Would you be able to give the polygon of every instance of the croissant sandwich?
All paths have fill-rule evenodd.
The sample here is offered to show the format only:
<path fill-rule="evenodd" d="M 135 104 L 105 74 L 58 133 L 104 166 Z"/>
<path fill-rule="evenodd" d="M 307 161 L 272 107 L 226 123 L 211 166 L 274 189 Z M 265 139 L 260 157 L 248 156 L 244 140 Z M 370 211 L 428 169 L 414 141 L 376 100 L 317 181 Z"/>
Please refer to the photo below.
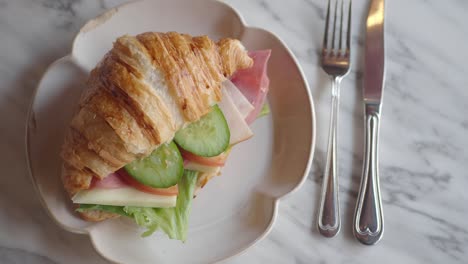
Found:
<path fill-rule="evenodd" d="M 185 241 L 186 237 L 190 207 L 194 194 L 212 178 L 220 173 L 232 146 L 254 135 L 249 126 L 257 117 L 269 112 L 266 103 L 269 81 L 265 72 L 270 50 L 246 51 L 239 40 L 224 38 L 216 42 L 205 36 L 194 37 L 174 32 L 164 33 L 149 32 L 133 36 L 123 36 L 118 38 L 111 49 L 91 72 L 87 81 L 87 87 L 82 96 L 65 137 L 61 155 L 63 160 L 62 179 L 65 189 L 69 194 L 79 215 L 87 221 L 100 221 L 121 216 L 133 218 L 137 224 L 147 229 L 143 236 L 149 235 L 158 230 L 165 232 L 170 238 Z"/>

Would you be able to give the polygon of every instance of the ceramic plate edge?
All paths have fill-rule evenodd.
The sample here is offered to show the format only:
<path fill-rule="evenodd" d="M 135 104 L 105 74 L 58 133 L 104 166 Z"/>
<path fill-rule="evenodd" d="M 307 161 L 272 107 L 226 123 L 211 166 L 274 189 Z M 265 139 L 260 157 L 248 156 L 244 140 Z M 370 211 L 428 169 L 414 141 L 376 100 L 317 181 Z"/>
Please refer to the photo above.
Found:
<path fill-rule="evenodd" d="M 266 237 L 270 233 L 278 215 L 277 213 L 280 200 L 290 195 L 299 189 L 304 183 L 310 170 L 314 154 L 315 146 L 316 123 L 315 116 L 315 110 L 312 97 L 307 80 L 303 71 L 295 56 L 280 37 L 274 33 L 261 28 L 249 27 L 240 13 L 236 9 L 221 1 L 217 0 L 209 0 L 209 1 L 221 3 L 234 12 L 237 16 L 242 26 L 242 34 L 247 29 L 256 29 L 264 31 L 275 37 L 285 49 L 293 60 L 296 67 L 300 74 L 306 89 L 312 122 L 311 145 L 309 149 L 309 158 L 303 173 L 301 181 L 292 189 L 279 197 L 273 198 L 274 203 L 272 215 L 269 223 L 264 232 L 253 241 L 241 249 L 231 255 L 215 261 L 217 263 L 227 260 L 245 253 L 247 249 L 251 247 Z M 70 232 L 80 234 L 84 234 L 89 236 L 94 249 L 98 252 L 100 256 L 111 262 L 118 263 L 109 258 L 98 249 L 90 229 L 77 229 L 64 225 L 50 213 L 34 177 L 30 161 L 29 140 L 29 134 L 30 124 L 33 113 L 32 109 L 38 89 L 43 81 L 42 77 L 38 85 L 36 86 L 32 96 L 28 111 L 26 122 L 25 147 L 27 168 L 29 176 L 37 193 L 39 194 L 41 203 L 47 213 L 54 221 L 60 227 Z M 68 59 L 74 61 L 73 50 L 76 38 L 89 23 L 100 20 L 105 17 L 114 13 L 118 12 L 118 9 L 136 2 L 145 1 L 143 0 L 137 0 L 124 3 L 108 10 L 102 13 L 95 18 L 88 21 L 78 32 L 73 41 L 71 53 L 63 57 L 58 59 L 48 66 L 43 76 L 46 75 L 53 66 Z M 104 23 L 105 21 L 100 22 Z"/>

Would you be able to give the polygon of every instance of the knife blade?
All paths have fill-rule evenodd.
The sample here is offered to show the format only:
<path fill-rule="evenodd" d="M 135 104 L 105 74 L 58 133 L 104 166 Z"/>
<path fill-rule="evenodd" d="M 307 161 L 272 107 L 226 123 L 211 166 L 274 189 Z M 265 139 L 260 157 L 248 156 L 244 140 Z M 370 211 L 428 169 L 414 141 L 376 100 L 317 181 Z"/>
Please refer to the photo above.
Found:
<path fill-rule="evenodd" d="M 384 0 L 372 0 L 370 6 L 366 26 L 365 64 L 364 89 L 364 101 L 371 103 L 381 103 L 383 93 L 384 75 L 385 71 L 384 54 L 384 7 L 385 5 Z"/>
<path fill-rule="evenodd" d="M 371 0 L 367 22 L 365 56 L 363 98 L 365 109 L 365 121 L 364 162 L 363 171 L 354 218 L 353 229 L 355 237 L 362 243 L 366 245 L 371 245 L 375 244 L 382 238 L 384 229 L 384 223 L 379 181 L 378 156 L 379 134 L 384 83 L 385 76 L 384 31 L 384 18 L 385 4 L 384 0 Z"/>

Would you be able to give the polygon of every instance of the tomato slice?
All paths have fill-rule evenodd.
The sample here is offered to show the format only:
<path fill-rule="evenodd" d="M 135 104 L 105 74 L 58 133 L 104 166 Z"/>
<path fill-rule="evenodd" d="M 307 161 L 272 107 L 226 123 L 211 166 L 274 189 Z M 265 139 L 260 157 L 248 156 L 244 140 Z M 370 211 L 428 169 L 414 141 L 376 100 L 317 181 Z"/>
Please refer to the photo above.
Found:
<path fill-rule="evenodd" d="M 168 188 L 155 188 L 145 185 L 141 183 L 136 180 L 131 176 L 123 169 L 120 169 L 117 173 L 124 182 L 133 187 L 143 192 L 145 192 L 151 194 L 161 195 L 168 196 L 173 196 L 178 194 L 178 186 L 176 185 L 172 186 Z"/>
<path fill-rule="evenodd" d="M 186 160 L 187 160 L 203 165 L 214 167 L 224 166 L 226 160 L 228 155 L 226 151 L 217 156 L 211 157 L 204 157 L 196 155 L 181 148 L 179 148 L 181 154 L 185 161 Z"/>

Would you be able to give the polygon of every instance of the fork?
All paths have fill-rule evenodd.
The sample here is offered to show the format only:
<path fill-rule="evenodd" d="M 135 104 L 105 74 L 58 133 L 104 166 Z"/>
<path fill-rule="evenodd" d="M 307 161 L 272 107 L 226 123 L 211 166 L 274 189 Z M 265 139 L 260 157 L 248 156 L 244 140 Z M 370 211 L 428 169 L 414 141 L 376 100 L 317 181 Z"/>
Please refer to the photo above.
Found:
<path fill-rule="evenodd" d="M 320 233 L 326 237 L 333 237 L 340 231 L 340 215 L 338 195 L 338 187 L 337 176 L 338 172 L 337 159 L 337 147 L 338 117 L 340 90 L 340 86 L 341 80 L 348 74 L 350 67 L 350 57 L 351 53 L 350 49 L 351 21 L 351 0 L 349 2 L 349 6 L 345 47 L 343 47 L 343 32 L 344 26 L 343 22 L 344 10 L 344 0 L 336 0 L 335 5 L 331 42 L 328 41 L 329 37 L 330 12 L 331 0 L 329 0 L 328 4 L 323 42 L 321 62 L 323 70 L 329 75 L 332 81 L 332 98 L 331 117 L 329 127 L 329 132 L 327 153 L 327 157 L 322 186 L 321 198 L 318 216 L 318 228 Z M 341 6 L 339 31 L 337 31 L 338 2 L 341 2 Z M 338 47 L 336 48 L 335 37 L 339 33 Z"/>

